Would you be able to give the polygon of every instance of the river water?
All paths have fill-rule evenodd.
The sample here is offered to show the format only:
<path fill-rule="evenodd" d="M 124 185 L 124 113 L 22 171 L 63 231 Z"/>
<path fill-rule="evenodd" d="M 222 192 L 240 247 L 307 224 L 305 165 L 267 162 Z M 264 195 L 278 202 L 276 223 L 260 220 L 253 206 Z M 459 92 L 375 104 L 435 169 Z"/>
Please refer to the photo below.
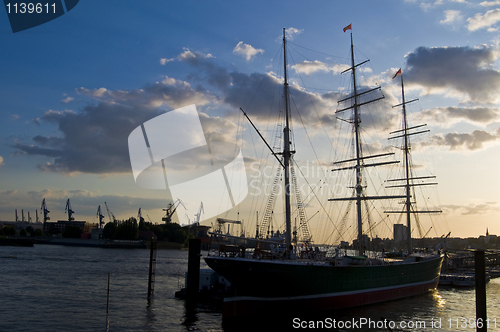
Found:
<path fill-rule="evenodd" d="M 215 304 L 199 304 L 193 307 L 186 305 L 185 301 L 176 299 L 174 294 L 184 283 L 184 274 L 187 270 L 187 251 L 161 250 L 157 251 L 156 282 L 154 296 L 151 302 L 147 301 L 149 250 L 108 249 L 58 246 L 52 245 L 36 245 L 32 248 L 14 247 L 0 247 L 0 331 L 106 331 L 107 277 L 111 273 L 109 317 L 109 331 L 232 331 L 255 330 L 295 331 L 321 327 L 334 331 L 367 331 L 371 330 L 392 331 L 474 331 L 475 297 L 474 289 L 439 288 L 435 292 L 412 298 L 332 313 L 322 313 L 313 317 L 296 315 L 292 317 L 266 315 L 264 320 L 258 317 L 229 326 L 222 326 L 220 307 Z M 487 294 L 489 331 L 500 330 L 500 278 L 487 283 Z"/>

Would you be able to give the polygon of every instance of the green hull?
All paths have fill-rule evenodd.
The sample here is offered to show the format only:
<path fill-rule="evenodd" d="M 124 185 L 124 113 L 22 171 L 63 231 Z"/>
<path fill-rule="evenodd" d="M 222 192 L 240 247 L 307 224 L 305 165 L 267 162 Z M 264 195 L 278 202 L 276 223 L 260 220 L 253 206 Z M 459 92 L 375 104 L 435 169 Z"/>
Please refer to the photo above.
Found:
<path fill-rule="evenodd" d="M 204 259 L 210 267 L 231 282 L 235 295 L 225 300 L 233 306 L 238 302 L 242 313 L 249 311 L 252 303 L 257 306 L 270 305 L 274 302 L 307 305 L 311 308 L 318 309 L 327 309 L 351 307 L 380 302 L 424 293 L 436 287 L 439 277 L 443 257 L 437 255 L 432 258 L 424 259 L 415 262 L 400 264 L 333 266 L 324 263 L 258 260 L 240 258 L 208 257 Z M 232 307 L 231 312 L 237 312 Z"/>

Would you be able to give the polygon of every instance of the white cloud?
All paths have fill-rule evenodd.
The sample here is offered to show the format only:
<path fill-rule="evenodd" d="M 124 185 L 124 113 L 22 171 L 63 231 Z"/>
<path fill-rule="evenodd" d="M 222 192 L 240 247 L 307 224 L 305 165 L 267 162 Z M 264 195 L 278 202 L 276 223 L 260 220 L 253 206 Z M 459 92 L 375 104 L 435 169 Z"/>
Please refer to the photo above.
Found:
<path fill-rule="evenodd" d="M 416 3 L 418 3 L 421 8 L 425 11 L 436 8 L 437 7 L 445 4 L 445 2 L 459 3 L 462 4 L 470 4 L 468 5 L 472 4 L 466 0 L 405 0 L 405 2 Z"/>
<path fill-rule="evenodd" d="M 260 53 L 264 53 L 264 50 L 260 49 L 257 49 L 248 44 L 244 44 L 241 40 L 235 47 L 233 51 L 233 54 L 237 54 L 243 56 L 248 61 L 252 60 L 253 57 Z"/>
<path fill-rule="evenodd" d="M 450 150 L 460 151 L 466 150 L 473 151 L 483 149 L 485 144 L 490 143 L 497 141 L 500 137 L 500 128 L 495 131 L 496 132 L 491 133 L 481 130 L 475 130 L 470 133 L 451 133 L 434 135 L 429 138 L 429 142 L 422 143 L 423 146 L 438 146 L 449 147 Z"/>
<path fill-rule="evenodd" d="M 74 98 L 69 96 L 62 100 L 63 103 L 68 103 L 74 100 Z"/>
<path fill-rule="evenodd" d="M 165 58 L 161 58 L 160 60 L 160 64 L 163 65 L 165 65 L 167 63 L 176 60 L 173 58 L 169 59 Z"/>
<path fill-rule="evenodd" d="M 328 65 L 322 62 L 317 60 L 313 61 L 308 61 L 306 60 L 291 67 L 298 73 L 309 75 L 318 72 L 318 71 L 327 72 L 331 71 L 334 74 L 338 74 L 349 67 L 349 66 L 341 64 L 336 64 L 332 66 L 328 66 Z"/>
<path fill-rule="evenodd" d="M 4 165 L 4 160 L 2 156 L 0 156 L 0 166 Z"/>
<path fill-rule="evenodd" d="M 200 52 L 197 51 L 193 52 L 188 49 L 189 48 L 184 48 L 184 52 L 178 55 L 177 59 L 181 61 L 188 61 L 193 59 L 214 58 L 214 57 L 212 54 L 208 53 L 209 54 L 204 54 Z"/>
<path fill-rule="evenodd" d="M 288 40 L 293 40 L 296 34 L 297 35 L 301 34 L 304 30 L 305 29 L 298 29 L 291 27 L 285 30 L 286 34 Z"/>
<path fill-rule="evenodd" d="M 458 122 L 463 121 L 478 124 L 484 126 L 489 124 L 498 119 L 500 112 L 498 108 L 478 107 L 453 107 L 440 107 L 421 111 L 419 115 L 423 121 L 428 121 L 443 127 L 449 127 Z"/>
<path fill-rule="evenodd" d="M 88 89 L 83 87 L 76 89 L 77 93 L 86 95 L 96 100 L 112 104 L 117 104 L 141 107 L 157 107 L 166 106 L 173 109 L 191 104 L 204 105 L 209 102 L 210 97 L 203 92 L 193 89 L 188 82 L 165 76 L 164 80 L 151 85 L 147 85 L 144 89 L 137 89 L 129 91 L 125 90 L 109 90 L 103 87 L 98 89 Z"/>
<path fill-rule="evenodd" d="M 478 13 L 473 17 L 467 19 L 468 23 L 468 31 L 475 31 L 481 29 L 487 28 L 491 28 L 495 24 L 500 21 L 500 9 L 493 9 L 488 11 L 484 14 Z"/>
<path fill-rule="evenodd" d="M 460 21 L 464 18 L 459 10 L 446 10 L 445 12 L 444 10 L 445 18 L 446 19 L 441 20 L 440 23 L 443 24 L 451 25 Z"/>
<path fill-rule="evenodd" d="M 441 207 L 444 211 L 447 214 L 474 215 L 489 214 L 497 212 L 499 209 L 498 202 L 485 202 L 483 203 L 471 203 L 467 205 L 442 205 Z"/>
<path fill-rule="evenodd" d="M 497 1 L 485 1 L 480 3 L 480 5 L 484 7 L 488 7 L 500 5 L 500 0 L 495 0 Z"/>
<path fill-rule="evenodd" d="M 79 93 L 85 94 L 90 96 L 94 98 L 102 98 L 106 94 L 110 92 L 106 88 L 102 87 L 98 89 L 96 89 L 90 90 L 82 87 L 76 90 Z"/>

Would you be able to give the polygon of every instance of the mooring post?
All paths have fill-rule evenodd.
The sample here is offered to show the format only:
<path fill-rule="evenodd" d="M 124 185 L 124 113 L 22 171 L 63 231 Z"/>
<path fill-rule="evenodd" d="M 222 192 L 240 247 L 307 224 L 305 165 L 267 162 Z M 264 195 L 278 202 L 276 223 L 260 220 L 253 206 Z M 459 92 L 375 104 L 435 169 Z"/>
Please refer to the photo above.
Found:
<path fill-rule="evenodd" d="M 151 300 L 152 295 L 154 291 L 155 270 L 156 264 L 156 241 L 154 241 L 154 238 L 151 238 L 150 247 L 150 257 L 149 268 L 148 289 L 148 301 Z"/>
<path fill-rule="evenodd" d="M 108 273 L 108 277 L 107 294 L 107 302 L 106 319 L 106 327 L 105 331 L 108 332 L 109 330 L 109 310 L 110 292 L 110 273 Z"/>
<path fill-rule="evenodd" d="M 487 332 L 487 317 L 486 294 L 486 285 L 485 262 L 485 250 L 476 250 L 474 255 L 475 263 L 475 284 L 476 306 L 476 331 Z"/>
<path fill-rule="evenodd" d="M 200 265 L 201 239 L 190 239 L 189 242 L 188 267 L 187 292 L 188 298 L 196 298 L 199 292 L 199 285 Z"/>

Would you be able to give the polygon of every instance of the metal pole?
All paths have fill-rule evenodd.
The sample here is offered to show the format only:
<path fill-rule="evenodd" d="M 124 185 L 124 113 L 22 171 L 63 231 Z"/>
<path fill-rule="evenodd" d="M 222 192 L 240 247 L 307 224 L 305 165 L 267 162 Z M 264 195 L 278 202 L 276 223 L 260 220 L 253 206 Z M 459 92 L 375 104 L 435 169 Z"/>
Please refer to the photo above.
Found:
<path fill-rule="evenodd" d="M 486 294 L 486 286 L 485 263 L 485 250 L 477 250 L 474 252 L 475 266 L 475 283 L 476 293 L 475 291 L 476 299 L 476 323 L 477 331 L 486 332 L 487 330 L 487 317 Z"/>

